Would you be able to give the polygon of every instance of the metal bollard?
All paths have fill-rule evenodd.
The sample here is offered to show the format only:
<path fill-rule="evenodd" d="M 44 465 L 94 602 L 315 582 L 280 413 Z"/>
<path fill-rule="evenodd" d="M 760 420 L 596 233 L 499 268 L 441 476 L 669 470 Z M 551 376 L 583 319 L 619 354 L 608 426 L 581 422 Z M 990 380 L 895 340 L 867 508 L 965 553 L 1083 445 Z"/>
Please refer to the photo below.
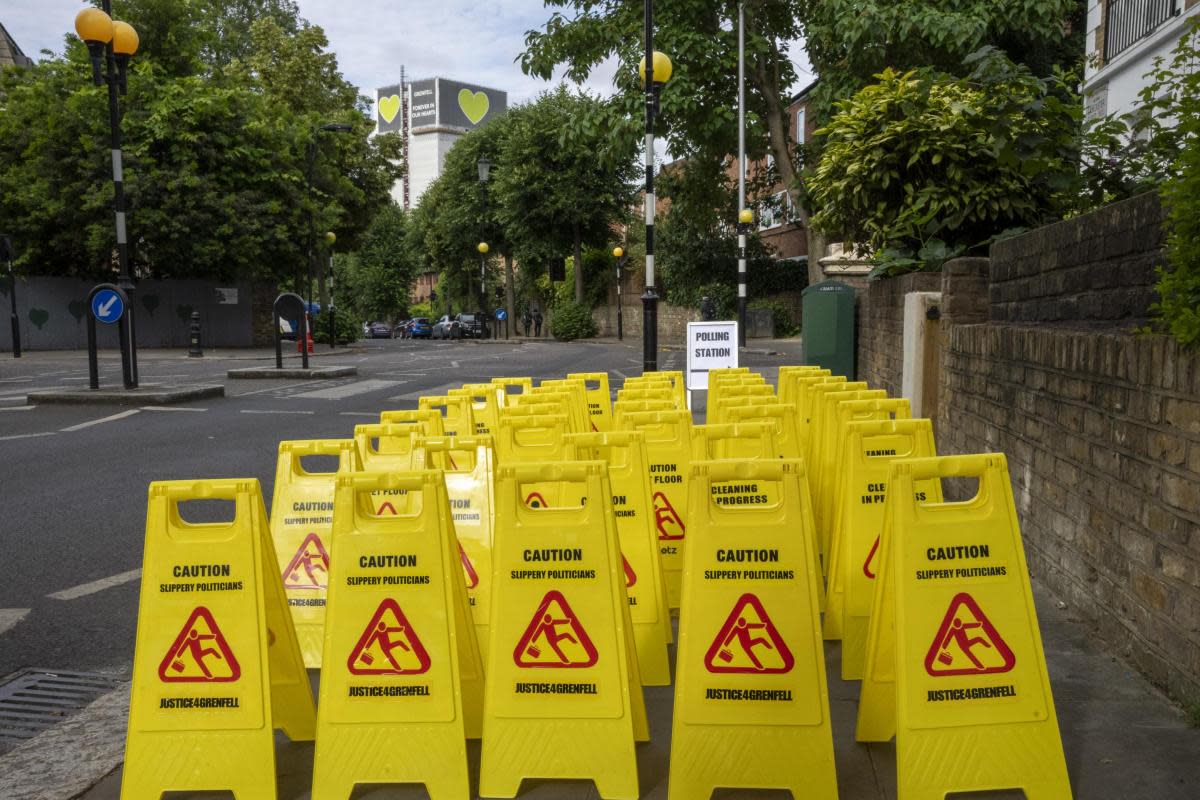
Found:
<path fill-rule="evenodd" d="M 200 316 L 199 312 L 193 311 L 191 315 L 188 357 L 194 358 L 203 357 L 203 353 L 201 343 L 201 333 Z"/>

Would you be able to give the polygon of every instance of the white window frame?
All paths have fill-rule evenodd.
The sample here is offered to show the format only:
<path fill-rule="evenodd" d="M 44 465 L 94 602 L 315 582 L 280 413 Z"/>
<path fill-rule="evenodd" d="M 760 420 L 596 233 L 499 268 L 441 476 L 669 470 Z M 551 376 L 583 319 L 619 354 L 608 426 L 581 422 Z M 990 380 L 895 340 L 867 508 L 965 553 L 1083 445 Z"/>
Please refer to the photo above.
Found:
<path fill-rule="evenodd" d="M 807 142 L 806 131 L 806 106 L 802 106 L 797 110 L 796 117 L 796 128 L 795 141 L 799 144 L 804 144 Z"/>

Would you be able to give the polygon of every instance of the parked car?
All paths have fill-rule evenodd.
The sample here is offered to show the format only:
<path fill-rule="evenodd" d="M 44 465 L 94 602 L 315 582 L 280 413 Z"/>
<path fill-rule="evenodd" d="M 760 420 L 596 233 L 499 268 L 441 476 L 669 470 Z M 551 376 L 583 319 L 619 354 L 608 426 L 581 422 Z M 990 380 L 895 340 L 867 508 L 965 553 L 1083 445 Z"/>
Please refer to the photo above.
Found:
<path fill-rule="evenodd" d="M 487 338 L 488 331 L 484 317 L 478 314 L 470 313 L 460 313 L 456 318 L 460 325 L 462 334 L 462 338 L 471 338 L 478 339 Z"/>
<path fill-rule="evenodd" d="M 427 339 L 431 338 L 432 332 L 432 326 L 429 318 L 417 317 L 409 321 L 408 336 L 413 339 L 422 338 Z"/>
<path fill-rule="evenodd" d="M 462 338 L 462 332 L 460 324 L 457 318 L 452 318 L 448 316 L 444 316 L 432 327 L 432 339 L 458 339 Z"/>
<path fill-rule="evenodd" d="M 367 324 L 366 328 L 365 337 L 371 339 L 387 339 L 394 338 L 393 328 L 385 322 L 375 321 Z"/>

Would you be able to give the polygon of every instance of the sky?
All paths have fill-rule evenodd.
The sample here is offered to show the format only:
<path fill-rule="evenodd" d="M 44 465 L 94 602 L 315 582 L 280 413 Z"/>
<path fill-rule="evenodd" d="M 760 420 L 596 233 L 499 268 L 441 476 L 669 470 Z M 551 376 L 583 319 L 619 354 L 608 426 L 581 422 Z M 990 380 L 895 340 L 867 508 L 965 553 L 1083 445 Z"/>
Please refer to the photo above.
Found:
<path fill-rule="evenodd" d="M 402 63 L 409 79 L 445 77 L 507 91 L 510 104 L 526 100 L 553 85 L 524 75 L 515 60 L 524 48 L 525 32 L 543 25 L 551 13 L 537 0 L 438 0 L 422 3 L 411 0 L 298 0 L 302 17 L 324 28 L 345 77 L 373 100 L 376 88 L 397 83 Z M 84 4 L 79 0 L 0 0 L 0 20 L 25 53 L 36 60 L 43 48 L 60 53 L 64 35 L 73 28 L 73 17 Z M 585 87 L 604 96 L 610 93 L 617 64 L 609 60 L 594 71 Z M 802 85 L 812 78 L 800 43 L 791 48 Z"/>

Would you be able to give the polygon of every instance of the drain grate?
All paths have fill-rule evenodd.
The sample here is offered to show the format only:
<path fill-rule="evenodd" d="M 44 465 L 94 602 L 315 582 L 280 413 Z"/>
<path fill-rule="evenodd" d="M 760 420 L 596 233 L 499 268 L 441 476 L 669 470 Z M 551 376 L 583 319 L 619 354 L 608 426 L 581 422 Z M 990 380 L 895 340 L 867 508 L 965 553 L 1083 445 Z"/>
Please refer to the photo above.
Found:
<path fill-rule="evenodd" d="M 117 687 L 120 679 L 100 674 L 39 669 L 25 669 L 13 675 L 11 679 L 0 685 L 0 753 L 6 752 L 26 740 L 70 717 L 101 696 Z"/>

